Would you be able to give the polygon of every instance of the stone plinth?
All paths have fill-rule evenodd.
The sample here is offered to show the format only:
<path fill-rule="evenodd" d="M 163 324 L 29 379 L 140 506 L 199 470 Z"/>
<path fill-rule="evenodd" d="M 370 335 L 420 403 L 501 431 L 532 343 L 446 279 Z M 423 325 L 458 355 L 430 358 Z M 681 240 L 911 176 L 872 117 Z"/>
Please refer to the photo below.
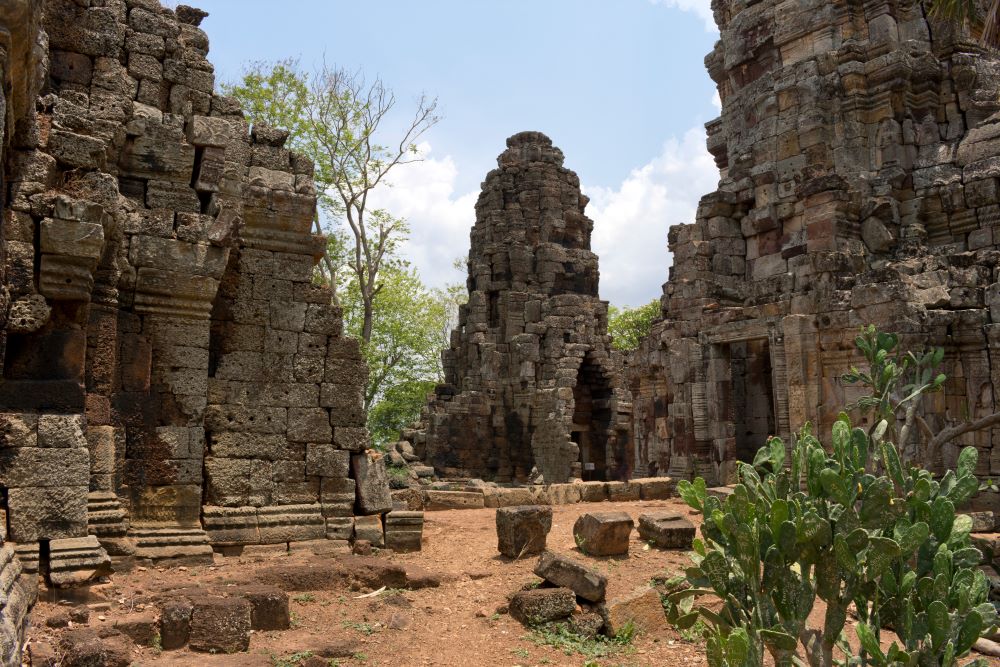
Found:
<path fill-rule="evenodd" d="M 576 542 L 581 551 L 592 556 L 609 556 L 627 554 L 629 549 L 629 538 L 634 525 L 632 518 L 626 512 L 596 512 L 584 514 L 577 519 L 573 527 L 573 534 Z"/>

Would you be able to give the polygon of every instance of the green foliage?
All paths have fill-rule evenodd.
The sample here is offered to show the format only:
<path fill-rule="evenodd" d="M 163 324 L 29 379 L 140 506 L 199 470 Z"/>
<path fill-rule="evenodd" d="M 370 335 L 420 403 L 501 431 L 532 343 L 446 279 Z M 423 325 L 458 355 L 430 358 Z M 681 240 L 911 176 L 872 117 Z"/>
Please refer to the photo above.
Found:
<path fill-rule="evenodd" d="M 578 654 L 590 659 L 601 658 L 621 653 L 623 649 L 631 644 L 635 636 L 636 632 L 634 625 L 630 623 L 623 627 L 615 637 L 608 637 L 601 635 L 586 637 L 579 634 L 566 622 L 554 622 L 533 627 L 528 639 L 537 645 L 550 646 L 562 651 L 566 656 Z"/>
<path fill-rule="evenodd" d="M 608 315 L 608 330 L 612 337 L 612 347 L 622 351 L 629 351 L 637 349 L 643 337 L 649 334 L 653 321 L 660 317 L 660 301 L 656 299 L 642 306 L 634 308 L 624 308 L 620 309 L 614 306 L 609 306 Z"/>
<path fill-rule="evenodd" d="M 280 657 L 274 654 L 270 655 L 271 660 L 273 667 L 297 667 L 303 662 L 313 656 L 311 651 L 301 651 L 285 657 Z"/>
<path fill-rule="evenodd" d="M 407 488 L 409 481 L 409 471 L 407 467 L 403 466 L 390 465 L 387 469 L 390 487 L 394 489 L 403 489 Z"/>
<path fill-rule="evenodd" d="M 442 376 L 440 352 L 443 345 L 449 304 L 443 292 L 426 288 L 415 270 L 401 262 L 395 262 L 383 270 L 378 298 L 373 302 L 371 339 L 361 347 L 369 367 L 369 376 L 364 396 L 364 404 L 368 414 L 368 426 L 376 445 L 382 446 L 396 439 L 401 429 L 418 418 L 427 396 Z M 351 279 L 342 292 L 345 331 L 360 339 L 365 320 L 363 299 L 356 280 Z"/>
<path fill-rule="evenodd" d="M 772 437 L 751 464 L 740 464 L 735 492 L 724 501 L 707 495 L 703 479 L 678 484 L 681 497 L 706 517 L 686 576 L 692 588 L 669 595 L 671 620 L 683 631 L 702 619 L 706 624 L 707 657 L 711 667 L 761 666 L 767 651 L 779 667 L 807 660 L 810 665 L 891 665 L 951 667 L 968 654 L 975 639 L 997 624 L 997 613 L 988 601 L 989 582 L 977 568 L 981 554 L 969 545 L 970 518 L 954 511 L 979 489 L 974 475 L 976 449 L 963 450 L 956 468 L 937 481 L 926 470 L 902 464 L 895 445 L 883 437 L 891 429 L 884 418 L 867 430 L 854 427 L 847 414 L 842 414 L 831 430 L 832 447 L 827 451 L 806 424 L 788 450 L 782 440 Z M 885 396 L 920 394 L 940 386 L 937 378 L 901 387 L 908 375 L 905 369 L 920 368 L 920 378 L 941 359 L 935 351 L 926 363 L 890 365 L 889 356 L 898 341 L 867 328 L 857 342 L 870 367 L 863 373 L 853 369 L 851 373 L 877 390 L 861 407 L 881 413 L 903 404 Z M 849 605 L 857 612 L 860 654 L 854 655 L 843 633 Z M 819 597 L 826 605 L 822 628 L 808 628 L 805 622 Z M 892 627 L 900 640 L 884 651 L 880 647 L 881 628 Z M 704 595 L 718 596 L 723 606 L 716 612 L 693 602 Z"/>

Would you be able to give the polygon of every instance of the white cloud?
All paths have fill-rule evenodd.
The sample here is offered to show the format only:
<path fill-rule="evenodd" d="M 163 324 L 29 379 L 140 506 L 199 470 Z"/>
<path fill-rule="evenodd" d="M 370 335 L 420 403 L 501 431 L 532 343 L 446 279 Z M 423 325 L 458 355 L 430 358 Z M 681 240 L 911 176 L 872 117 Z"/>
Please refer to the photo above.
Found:
<path fill-rule="evenodd" d="M 455 259 L 468 257 L 469 233 L 475 220 L 474 207 L 479 191 L 459 194 L 454 191 L 458 170 L 451 156 L 434 157 L 430 143 L 422 143 L 418 148 L 423 157 L 421 162 L 398 166 L 389 174 L 391 186 L 378 188 L 373 195 L 373 205 L 377 208 L 384 208 L 396 216 L 406 218 L 410 227 L 409 239 L 399 253 L 418 269 L 425 284 L 437 287 L 450 283 L 465 282 L 465 273 L 451 268 Z"/>
<path fill-rule="evenodd" d="M 698 201 L 703 195 L 716 190 L 719 176 L 713 159 L 705 147 L 705 131 L 698 126 L 688 131 L 680 140 L 673 138 L 664 143 L 661 153 L 647 164 L 632 171 L 617 189 L 584 185 L 584 192 L 592 199 L 586 212 L 595 222 L 592 246 L 600 258 L 601 282 L 601 297 L 619 306 L 637 306 L 659 296 L 672 259 L 667 250 L 667 231 L 672 224 L 694 222 Z"/>
<path fill-rule="evenodd" d="M 659 296 L 671 262 L 667 247 L 667 230 L 673 224 L 694 222 L 698 202 L 701 196 L 716 189 L 719 176 L 714 161 L 706 149 L 704 129 L 696 126 L 682 136 L 665 142 L 659 155 L 643 166 L 635 168 L 617 188 L 585 184 L 582 189 L 591 199 L 586 212 L 595 223 L 591 246 L 600 258 L 601 296 L 617 305 L 639 305 Z M 401 252 L 419 271 L 426 285 L 436 286 L 465 281 L 464 269 L 456 270 L 451 266 L 454 259 L 468 257 L 469 233 L 475 219 L 474 206 L 479 192 L 456 193 L 458 168 L 451 156 L 436 157 L 429 143 L 419 147 L 424 159 L 420 162 L 398 167 L 391 174 L 391 187 L 380 187 L 373 196 L 372 206 L 384 208 L 408 220 L 411 233 Z"/>
<path fill-rule="evenodd" d="M 683 11 L 693 12 L 704 21 L 707 32 L 718 32 L 711 7 L 711 0 L 649 0 L 655 4 L 662 4 Z"/>
<path fill-rule="evenodd" d="M 722 104 L 721 97 L 717 89 L 715 91 L 712 98 L 711 103 L 720 113 L 722 110 Z"/>

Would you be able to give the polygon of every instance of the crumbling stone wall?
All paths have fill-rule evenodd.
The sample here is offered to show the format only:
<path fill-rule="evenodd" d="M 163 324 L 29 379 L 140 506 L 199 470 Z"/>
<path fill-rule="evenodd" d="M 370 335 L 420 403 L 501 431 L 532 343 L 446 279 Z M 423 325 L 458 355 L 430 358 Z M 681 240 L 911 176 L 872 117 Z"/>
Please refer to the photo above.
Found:
<path fill-rule="evenodd" d="M 391 509 L 382 460 L 368 451 L 361 396 L 367 372 L 356 342 L 343 336 L 340 308 L 331 304 L 330 291 L 311 282 L 326 240 L 311 233 L 316 202 L 310 161 L 284 147 L 287 132 L 248 125 L 234 100 L 216 95 L 207 37 L 198 26 L 205 13 L 189 7 L 163 8 L 157 0 L 49 0 L 3 4 L 0 25 L 17 24 L 12 47 L 0 38 L 4 121 L 0 303 L 0 503 L 3 513 L 0 581 L 11 589 L 19 567 L 57 587 L 85 583 L 108 571 L 111 555 L 176 563 L 210 559 L 213 548 L 352 536 L 355 513 L 378 516 Z M 0 620 L 17 628 L 22 600 L 12 593 Z"/>
<path fill-rule="evenodd" d="M 598 298 L 598 259 L 589 248 L 593 222 L 583 213 L 588 200 L 580 191 L 578 175 L 563 167 L 563 153 L 539 132 L 524 132 L 507 139 L 507 150 L 498 157 L 499 168 L 489 173 L 477 203 L 468 264 L 469 301 L 460 310 L 458 328 L 452 332 L 450 348 L 443 353 L 446 382 L 439 386 L 427 411 L 425 430 L 412 434 L 418 451 L 440 474 L 476 476 L 499 481 L 526 481 L 535 467 L 547 482 L 564 482 L 570 478 L 611 479 L 628 477 L 631 466 L 628 403 L 622 396 L 619 368 L 612 356 L 607 333 L 607 304 Z"/>
<path fill-rule="evenodd" d="M 849 1 L 714 0 L 713 7 L 722 37 L 705 61 L 723 102 L 721 118 L 708 124 L 708 145 L 720 170 L 719 190 L 702 198 L 695 223 L 672 227 L 669 238 L 674 263 L 661 300 L 663 318 L 630 361 L 629 384 L 633 394 L 638 463 L 657 473 L 727 482 L 734 476 L 733 462 L 748 455 L 772 432 L 785 436 L 808 420 L 826 433 L 840 408 L 858 396 L 856 388 L 843 385 L 839 377 L 855 362 L 853 339 L 862 323 L 901 333 L 904 348 L 945 347 L 946 391 L 925 398 L 925 417 L 932 428 L 991 413 L 1000 407 L 1000 329 L 998 163 L 1000 64 L 994 53 L 982 51 L 960 27 L 932 22 L 919 2 Z M 1000 429 L 965 435 L 954 444 L 980 448 L 980 474 L 1000 473 Z M 952 448 L 932 464 L 950 463 L 958 448 Z"/>

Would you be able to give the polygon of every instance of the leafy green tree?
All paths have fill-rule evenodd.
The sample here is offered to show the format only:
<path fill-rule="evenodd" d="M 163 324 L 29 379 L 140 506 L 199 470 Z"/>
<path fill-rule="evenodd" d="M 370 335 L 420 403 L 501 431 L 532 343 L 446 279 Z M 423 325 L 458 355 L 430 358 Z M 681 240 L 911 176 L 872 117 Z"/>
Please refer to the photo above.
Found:
<path fill-rule="evenodd" d="M 421 281 L 416 271 L 404 262 L 394 261 L 383 268 L 380 295 L 374 303 L 371 338 L 362 348 L 370 369 L 369 382 L 364 395 L 364 405 L 369 414 L 369 425 L 376 442 L 383 442 L 393 437 L 395 432 L 417 418 L 428 393 L 441 378 L 442 370 L 440 354 L 447 317 L 448 303 L 440 291 L 428 289 Z M 360 331 L 364 324 L 364 305 L 358 282 L 353 278 L 344 288 L 342 301 L 346 332 L 360 338 Z"/>
<path fill-rule="evenodd" d="M 344 258 L 356 285 L 363 309 L 359 337 L 366 343 L 372 339 L 375 301 L 381 290 L 380 274 L 409 232 L 405 220 L 383 209 L 372 208 L 370 198 L 376 187 L 389 185 L 388 174 L 396 167 L 422 160 L 416 146 L 419 138 L 438 121 L 436 100 L 421 96 L 409 121 L 389 139 L 385 121 L 396 109 L 396 98 L 378 77 L 369 82 L 361 74 L 325 65 L 313 76 L 303 72 L 293 59 L 274 63 L 257 62 L 248 65 L 240 82 L 223 87 L 224 92 L 238 99 L 252 123 L 262 122 L 289 128 L 291 145 L 311 158 L 315 164 L 315 181 L 320 205 L 328 215 L 346 225 L 347 251 Z M 326 261 L 326 278 L 336 291 L 337 267 L 332 259 Z"/>
<path fill-rule="evenodd" d="M 660 301 L 656 299 L 646 304 L 635 308 L 624 308 L 620 309 L 614 306 L 609 306 L 608 317 L 608 330 L 612 337 L 612 348 L 623 351 L 630 351 L 638 348 L 643 338 L 648 335 L 655 320 L 660 317 Z"/>

